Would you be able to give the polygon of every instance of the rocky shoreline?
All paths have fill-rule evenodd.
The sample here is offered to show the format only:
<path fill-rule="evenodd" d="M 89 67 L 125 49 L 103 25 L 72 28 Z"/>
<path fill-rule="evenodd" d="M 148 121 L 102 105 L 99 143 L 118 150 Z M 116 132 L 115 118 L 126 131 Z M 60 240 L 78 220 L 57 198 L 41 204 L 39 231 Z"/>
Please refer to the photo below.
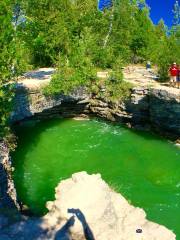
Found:
<path fill-rule="evenodd" d="M 113 121 L 125 123 L 128 127 L 132 127 L 136 129 L 143 130 L 148 130 L 152 132 L 155 132 L 174 141 L 178 140 L 180 136 L 180 96 L 175 94 L 169 94 L 167 89 L 161 89 L 142 87 L 136 87 L 132 89 L 131 95 L 129 99 L 122 102 L 120 101 L 114 102 L 116 103 L 107 102 L 103 99 L 92 99 L 89 106 L 91 112 L 95 113 L 99 117 Z"/>
<path fill-rule="evenodd" d="M 85 88 L 81 87 L 68 96 L 63 95 L 51 96 L 48 97 L 43 94 L 40 88 L 35 89 L 31 88 L 28 89 L 21 85 L 18 85 L 16 91 L 16 96 L 14 102 L 14 110 L 11 115 L 11 122 L 14 123 L 28 119 L 37 119 L 60 118 L 75 117 L 82 114 L 93 116 L 95 116 L 120 123 L 124 123 L 129 127 L 144 130 L 151 130 L 174 141 L 178 140 L 180 136 L 180 97 L 179 92 L 172 93 L 168 91 L 168 88 L 164 87 L 159 88 L 153 87 L 149 88 L 144 86 L 139 87 L 135 87 L 131 90 L 131 94 L 129 99 L 122 101 L 118 100 L 114 102 L 95 96 L 93 96 L 87 92 Z"/>

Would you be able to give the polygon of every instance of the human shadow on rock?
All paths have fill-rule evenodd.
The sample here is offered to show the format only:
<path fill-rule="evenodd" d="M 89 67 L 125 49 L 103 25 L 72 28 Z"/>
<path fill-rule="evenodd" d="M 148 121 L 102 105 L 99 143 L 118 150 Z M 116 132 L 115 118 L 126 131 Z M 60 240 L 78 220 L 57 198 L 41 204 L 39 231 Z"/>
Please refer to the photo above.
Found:
<path fill-rule="evenodd" d="M 55 238 L 55 240 L 71 240 L 70 234 L 69 233 L 70 227 L 72 227 L 74 225 L 75 221 L 75 215 L 80 222 L 81 222 L 83 229 L 84 236 L 86 240 L 95 240 L 94 236 L 91 229 L 90 228 L 83 213 L 78 209 L 75 209 L 71 208 L 73 209 L 68 209 L 68 213 L 72 213 L 73 215 L 60 230 L 56 233 Z"/>

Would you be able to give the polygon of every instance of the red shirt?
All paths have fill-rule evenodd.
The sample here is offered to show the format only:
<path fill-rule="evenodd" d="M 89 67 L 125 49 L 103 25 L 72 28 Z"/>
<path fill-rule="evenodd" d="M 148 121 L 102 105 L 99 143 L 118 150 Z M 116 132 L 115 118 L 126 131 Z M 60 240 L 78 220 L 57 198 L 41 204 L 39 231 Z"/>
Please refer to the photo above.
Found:
<path fill-rule="evenodd" d="M 172 77 L 173 76 L 178 76 L 179 69 L 177 68 L 179 67 L 173 66 L 169 69 L 169 71 Z"/>

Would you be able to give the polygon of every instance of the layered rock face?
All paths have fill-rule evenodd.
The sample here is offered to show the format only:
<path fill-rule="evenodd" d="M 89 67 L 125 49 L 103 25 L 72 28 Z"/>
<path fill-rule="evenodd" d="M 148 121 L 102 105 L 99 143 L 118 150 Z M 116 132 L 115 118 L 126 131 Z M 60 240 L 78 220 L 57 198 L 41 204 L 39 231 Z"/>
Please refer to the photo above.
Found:
<path fill-rule="evenodd" d="M 100 117 L 102 117 L 111 121 L 118 121 L 122 122 L 129 123 L 134 127 L 138 129 L 151 129 L 155 130 L 161 134 L 169 137 L 173 139 L 178 139 L 180 136 L 180 91 L 177 89 L 169 91 L 170 88 L 161 86 L 148 88 L 144 86 L 139 87 L 134 87 L 132 90 L 131 95 L 129 99 L 123 102 L 117 101 L 114 103 L 108 102 L 103 99 L 92 99 L 89 106 L 90 107 L 90 111 L 96 114 Z"/>
<path fill-rule="evenodd" d="M 116 240 L 175 240 L 175 234 L 165 227 L 147 220 L 145 212 L 142 209 L 131 206 L 128 202 L 121 194 L 115 192 L 104 182 L 99 174 L 88 175 L 86 172 L 80 172 L 72 175 L 72 178 L 60 182 L 56 189 L 55 201 L 46 203 L 49 211 L 43 218 L 27 218 L 17 222 L 5 228 L 0 231 L 0 239 L 27 240 L 25 239 L 34 240 L 50 240 L 52 239 L 59 240 Z"/>
<path fill-rule="evenodd" d="M 14 208 L 18 207 L 16 192 L 12 178 L 12 172 L 11 159 L 9 154 L 9 150 L 5 143 L 3 141 L 1 142 L 0 143 L 0 210 L 3 208 Z"/>
<path fill-rule="evenodd" d="M 75 91 L 69 96 L 62 95 L 60 94 L 56 96 L 48 96 L 50 97 L 44 95 L 41 88 L 28 88 L 22 85 L 18 84 L 16 88 L 16 95 L 14 101 L 14 109 L 11 115 L 11 121 L 14 122 L 20 121 L 24 119 L 33 117 L 43 119 L 58 117 L 73 117 L 77 115 L 86 111 L 87 102 L 84 100 L 89 97 L 84 88 L 80 88 Z"/>
<path fill-rule="evenodd" d="M 40 69 L 26 74 L 25 79 L 17 83 L 16 90 L 16 96 L 14 100 L 14 109 L 11 115 L 11 121 L 16 122 L 28 118 L 34 117 L 37 119 L 60 117 L 75 117 L 80 114 L 94 114 L 97 116 L 113 121 L 124 122 L 136 128 L 152 128 L 170 137 L 175 140 L 179 138 L 180 134 L 180 90 L 158 84 L 156 81 L 152 80 L 152 74 L 147 75 L 147 71 L 143 68 L 138 67 L 134 67 L 132 72 L 128 73 L 124 72 L 125 80 L 130 82 L 137 86 L 132 89 L 130 97 L 128 100 L 112 102 L 102 98 L 88 94 L 85 88 L 81 87 L 77 89 L 71 94 L 67 96 L 61 94 L 54 96 L 48 97 L 43 94 L 42 87 L 50 82 L 54 69 Z M 102 72 L 98 77 L 107 78 L 106 74 Z"/>
<path fill-rule="evenodd" d="M 150 93 L 150 102 L 149 104 L 150 120 L 152 124 L 155 128 L 159 128 L 160 130 L 168 133 L 180 138 L 180 90 L 178 91 L 174 91 L 170 92 L 165 89 L 167 88 L 160 88 L 162 89 L 157 88 L 153 88 Z"/>

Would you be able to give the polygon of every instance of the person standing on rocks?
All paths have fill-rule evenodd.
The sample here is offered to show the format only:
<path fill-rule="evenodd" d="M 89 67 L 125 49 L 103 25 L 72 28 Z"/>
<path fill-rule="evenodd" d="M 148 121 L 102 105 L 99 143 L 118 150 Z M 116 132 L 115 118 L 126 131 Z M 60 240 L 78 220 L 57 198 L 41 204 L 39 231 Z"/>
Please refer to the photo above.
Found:
<path fill-rule="evenodd" d="M 177 87 L 180 88 L 180 65 L 178 65 L 178 72 L 176 81 L 177 83 Z"/>
<path fill-rule="evenodd" d="M 178 67 L 176 63 L 173 63 L 171 67 L 169 68 L 170 82 L 170 86 L 175 86 L 176 84 L 179 72 Z"/>
<path fill-rule="evenodd" d="M 151 70 L 151 62 L 149 61 L 147 61 L 146 66 L 146 70 L 150 72 Z"/>

